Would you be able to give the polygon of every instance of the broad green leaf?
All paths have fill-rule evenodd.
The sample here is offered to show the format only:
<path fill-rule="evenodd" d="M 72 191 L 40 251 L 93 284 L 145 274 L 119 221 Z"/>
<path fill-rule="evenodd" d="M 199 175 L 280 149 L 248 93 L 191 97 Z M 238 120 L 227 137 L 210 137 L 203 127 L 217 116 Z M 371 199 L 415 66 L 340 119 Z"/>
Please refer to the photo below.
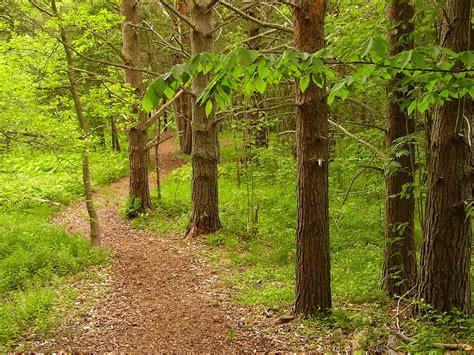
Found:
<path fill-rule="evenodd" d="M 301 78 L 299 83 L 300 89 L 302 92 L 306 92 L 305 91 L 309 85 L 310 81 L 310 79 L 309 75 L 306 75 Z"/>
<path fill-rule="evenodd" d="M 362 44 L 362 45 L 358 51 L 360 58 L 364 58 L 369 52 L 372 47 L 374 39 L 372 37 Z"/>
<path fill-rule="evenodd" d="M 466 66 L 466 67 L 470 68 L 470 67 L 474 66 L 474 52 L 472 51 L 465 51 L 467 52 L 462 52 L 460 55 L 461 60 L 463 61 Z"/>

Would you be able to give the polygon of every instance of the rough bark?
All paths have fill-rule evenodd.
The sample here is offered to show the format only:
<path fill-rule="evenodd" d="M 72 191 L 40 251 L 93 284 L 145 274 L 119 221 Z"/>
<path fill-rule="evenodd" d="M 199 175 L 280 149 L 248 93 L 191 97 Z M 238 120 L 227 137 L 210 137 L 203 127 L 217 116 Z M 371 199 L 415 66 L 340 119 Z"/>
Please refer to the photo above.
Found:
<path fill-rule="evenodd" d="M 219 218 L 218 201 L 218 176 L 217 172 L 218 154 L 218 130 L 214 122 L 214 111 L 207 118 L 204 105 L 193 102 L 192 133 L 192 201 L 190 221 L 187 235 L 195 236 L 216 231 L 221 227 Z M 213 37 L 212 32 L 214 25 L 212 18 L 212 8 L 208 8 L 212 1 L 204 0 L 194 0 L 191 9 L 191 17 L 195 27 L 192 31 L 191 40 L 192 54 L 195 55 L 202 52 L 213 52 Z M 199 75 L 193 78 L 192 85 L 193 94 L 197 97 L 205 88 L 209 80 L 208 75 Z"/>
<path fill-rule="evenodd" d="M 90 236 L 91 244 L 95 246 L 100 246 L 100 229 L 97 212 L 94 206 L 90 176 L 88 146 L 88 127 L 87 122 L 84 116 L 80 97 L 78 93 L 76 79 L 74 73 L 73 58 L 66 32 L 62 25 L 59 25 L 60 37 L 65 51 L 67 68 L 67 72 L 69 83 L 69 87 L 72 95 L 77 118 L 82 132 L 82 136 L 84 140 L 82 154 L 82 175 L 86 206 L 88 212 L 90 229 Z M 51 0 L 51 7 L 54 15 L 59 20 L 60 16 L 57 9 L 55 0 Z"/>
<path fill-rule="evenodd" d="M 137 104 L 132 109 L 132 113 L 138 116 L 138 122 L 128 130 L 129 183 L 129 199 L 140 199 L 140 207 L 136 212 L 141 212 L 152 207 L 148 178 L 148 161 L 146 144 L 147 140 L 146 115 L 140 110 Z M 140 55 L 140 44 L 138 30 L 133 25 L 139 23 L 139 2 L 134 0 L 123 0 L 121 4 L 121 13 L 124 17 L 124 21 L 122 25 L 123 47 L 123 55 L 126 60 L 126 64 L 135 68 L 140 68 L 141 64 Z M 135 89 L 135 94 L 139 100 L 143 94 L 142 80 L 140 71 L 135 69 L 124 69 L 125 77 L 125 82 Z"/>
<path fill-rule="evenodd" d="M 419 285 L 419 297 L 436 310 L 442 312 L 450 312 L 455 308 L 466 314 L 472 314 L 470 281 L 469 277 L 471 258 L 472 237 L 471 221 L 466 209 L 468 202 L 472 201 L 473 175 L 472 154 L 468 141 L 468 129 L 465 117 L 473 117 L 468 99 L 447 101 L 442 107 L 436 107 L 433 121 L 429 170 L 429 179 L 426 208 L 425 234 L 421 258 L 421 267 Z M 467 50 L 470 46 L 469 39 L 471 7 L 471 0 L 447 0 L 445 10 L 447 23 L 442 24 L 441 45 L 458 52 Z"/>
<path fill-rule="evenodd" d="M 326 312 L 331 308 L 330 271 L 329 236 L 328 183 L 328 123 L 327 116 L 328 112 L 324 88 L 318 88 L 312 81 L 304 93 L 300 91 L 298 86 L 296 91 L 297 115 L 297 124 L 296 128 L 298 167 L 297 198 L 296 264 L 296 289 L 295 312 L 308 316 Z M 315 52 L 324 47 L 324 19 L 326 7 L 326 0 L 298 0 L 294 12 L 294 39 L 299 50 L 307 52 Z"/>
<path fill-rule="evenodd" d="M 392 159 L 398 166 L 396 170 L 387 174 L 385 178 L 386 191 L 385 208 L 385 246 L 382 287 L 390 296 L 401 295 L 412 289 L 416 281 L 416 246 L 414 236 L 414 225 L 415 201 L 411 186 L 413 182 L 414 164 L 415 158 L 413 145 L 408 142 L 400 145 L 396 152 L 393 152 Z M 400 90 L 400 83 L 403 75 L 398 75 L 390 84 L 389 102 L 387 109 L 387 128 L 385 136 L 386 147 L 391 147 L 408 135 L 413 134 L 415 129 L 415 121 L 413 117 L 409 117 L 402 106 L 404 95 Z M 395 55 L 403 51 L 413 49 L 413 41 L 411 37 L 414 29 L 413 23 L 414 9 L 409 0 L 396 0 L 389 3 L 387 10 L 387 19 L 396 26 L 388 33 L 388 39 L 392 47 L 390 55 Z M 409 152 L 398 157 L 395 154 L 402 151 Z"/>

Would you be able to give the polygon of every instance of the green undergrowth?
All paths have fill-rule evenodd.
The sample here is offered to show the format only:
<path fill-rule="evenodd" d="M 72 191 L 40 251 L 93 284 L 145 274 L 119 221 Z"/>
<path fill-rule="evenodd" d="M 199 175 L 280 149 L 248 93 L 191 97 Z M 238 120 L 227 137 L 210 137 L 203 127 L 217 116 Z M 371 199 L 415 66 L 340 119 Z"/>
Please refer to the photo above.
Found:
<path fill-rule="evenodd" d="M 210 259 L 222 270 L 221 279 L 235 290 L 234 301 L 272 310 L 275 315 L 290 311 L 294 297 L 295 259 L 296 183 L 296 163 L 290 148 L 283 146 L 244 152 L 234 146 L 242 146 L 241 141 L 234 145 L 231 141 L 221 147 L 221 161 L 219 167 L 219 196 L 220 214 L 223 230 L 204 237 L 204 243 L 208 245 Z M 392 317 L 390 312 L 395 306 L 380 289 L 383 254 L 383 213 L 384 191 L 383 175 L 376 169 L 367 169 L 352 182 L 364 164 L 382 165 L 369 152 L 349 140 L 341 139 L 332 155 L 336 156 L 330 165 L 330 208 L 332 289 L 334 309 L 330 316 L 297 323 L 296 327 L 303 327 L 308 334 L 327 332 L 333 340 L 353 333 L 362 349 L 373 349 L 386 343 L 388 334 L 387 324 Z M 187 226 L 191 191 L 190 180 L 192 167 L 188 164 L 171 173 L 162 183 L 162 201 L 154 211 L 141 216 L 133 221 L 134 227 L 154 230 L 163 235 L 183 234 Z M 412 345 L 403 347 L 408 350 L 414 349 L 418 351 L 430 349 L 430 339 L 450 339 L 457 336 L 466 338 L 466 329 L 472 329 L 464 323 L 464 333 L 445 326 L 439 329 L 439 322 L 424 321 L 421 334 Z M 419 330 L 419 323 L 405 323 L 407 329 L 415 333 Z M 336 158 L 347 150 L 351 151 L 350 157 Z M 421 239 L 418 227 L 416 238 L 419 243 Z"/>
<path fill-rule="evenodd" d="M 294 287 L 296 197 L 296 163 L 289 149 L 272 147 L 248 152 L 236 149 L 230 142 L 221 148 L 221 162 L 219 166 L 219 194 L 220 214 L 223 230 L 205 237 L 205 243 L 210 247 L 212 260 L 238 271 L 226 276 L 238 289 L 237 301 L 247 304 L 259 304 L 263 306 L 289 308 L 293 300 Z M 334 298 L 339 302 L 351 302 L 364 303 L 384 300 L 386 296 L 379 290 L 380 274 L 383 252 L 383 191 L 371 186 L 382 182 L 380 174 L 369 171 L 367 175 L 355 182 L 342 208 L 341 203 L 348 184 L 341 181 L 339 189 L 334 170 L 348 163 L 337 160 L 331 163 L 332 176 L 331 187 L 331 240 L 333 291 Z M 182 233 L 186 228 L 190 203 L 190 184 L 191 168 L 188 164 L 171 173 L 163 182 L 162 191 L 163 200 L 154 212 L 141 216 L 133 222 L 134 226 L 152 229 L 164 235 Z M 251 161 L 246 158 L 249 153 L 253 157 Z M 370 191 L 365 187 L 370 184 Z M 367 158 L 362 156 L 360 162 Z"/>
<path fill-rule="evenodd" d="M 2 187 L 0 198 L 0 351 L 14 349 L 19 338 L 32 338 L 47 334 L 59 320 L 59 313 L 74 296 L 74 292 L 64 292 L 64 286 L 70 279 L 92 266 L 106 263 L 108 259 L 107 252 L 91 247 L 87 239 L 79 235 L 69 235 L 64 228 L 51 224 L 51 218 L 60 209 L 59 204 L 65 204 L 81 197 L 82 192 L 81 179 L 81 162 L 80 155 L 75 155 L 60 157 L 44 152 L 17 151 L 0 159 L 0 183 Z M 92 178 L 94 187 L 109 183 L 126 174 L 127 170 L 126 154 L 106 151 L 93 151 L 90 156 Z"/>

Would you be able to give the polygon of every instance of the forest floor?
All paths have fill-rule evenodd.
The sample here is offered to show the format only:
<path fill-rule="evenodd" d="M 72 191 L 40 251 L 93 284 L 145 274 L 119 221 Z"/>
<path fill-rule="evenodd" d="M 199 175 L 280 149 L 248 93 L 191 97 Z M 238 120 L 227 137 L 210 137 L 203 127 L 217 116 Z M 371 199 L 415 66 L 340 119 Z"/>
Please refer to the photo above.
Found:
<path fill-rule="evenodd" d="M 27 345 L 28 348 L 43 352 L 57 351 L 78 352 L 171 351 L 176 352 L 251 351 L 288 350 L 295 345 L 299 349 L 305 346 L 305 339 L 287 339 L 291 330 L 285 325 L 275 325 L 276 319 L 263 315 L 256 315 L 255 310 L 231 302 L 232 292 L 219 281 L 218 270 L 206 260 L 204 246 L 198 240 L 185 240 L 180 237 L 161 236 L 151 232 L 132 229 L 130 222 L 122 219 L 118 206 L 122 206 L 127 194 L 127 177 L 95 193 L 102 234 L 102 245 L 113 252 L 113 262 L 101 272 L 102 276 L 94 279 L 77 280 L 74 286 L 79 294 L 73 310 L 64 309 L 64 319 L 47 340 L 35 341 Z M 89 234 L 84 203 L 74 203 L 56 216 L 55 222 L 66 226 L 69 231 Z M 162 172 L 164 176 L 184 163 L 179 157 L 177 148 L 171 138 L 159 147 Z M 313 350 L 324 348 L 313 343 Z"/>

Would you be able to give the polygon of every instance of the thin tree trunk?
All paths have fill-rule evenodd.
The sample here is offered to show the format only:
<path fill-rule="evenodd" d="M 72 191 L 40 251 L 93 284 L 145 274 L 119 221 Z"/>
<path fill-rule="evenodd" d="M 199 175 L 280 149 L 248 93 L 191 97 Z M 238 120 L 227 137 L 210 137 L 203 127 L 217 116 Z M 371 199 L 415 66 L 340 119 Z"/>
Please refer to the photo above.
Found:
<path fill-rule="evenodd" d="M 213 123 L 214 117 L 214 109 L 207 118 L 204 106 L 193 101 L 192 132 L 192 201 L 190 221 L 187 235 L 194 236 L 214 232 L 221 228 L 218 206 L 218 176 L 217 172 L 218 154 L 218 127 Z M 207 8 L 212 2 L 205 0 L 194 0 L 191 9 L 191 17 L 196 29 L 192 29 L 191 42 L 193 56 L 202 52 L 213 52 L 213 38 L 212 31 L 214 27 L 212 16 L 212 8 Z M 205 88 L 209 80 L 209 75 L 199 75 L 193 78 L 192 85 L 193 94 L 197 97 Z"/>
<path fill-rule="evenodd" d="M 191 126 L 192 116 L 192 96 L 188 93 L 183 93 L 177 101 L 176 99 L 176 108 L 178 115 L 176 118 L 176 123 L 179 134 L 180 143 L 180 147 L 183 153 L 187 154 L 191 154 L 192 150 L 192 130 Z M 175 25 L 176 31 L 181 34 L 180 37 L 181 45 L 186 46 L 190 42 L 189 33 L 189 29 L 187 24 L 183 24 L 178 20 L 176 20 Z M 178 11 L 184 15 L 189 17 L 189 7 L 184 1 L 178 5 Z M 183 55 L 178 52 L 174 54 L 174 64 L 179 64 L 183 62 Z M 182 27 L 182 26 L 186 28 L 186 32 Z"/>
<path fill-rule="evenodd" d="M 141 212 L 152 207 L 148 178 L 147 136 L 146 119 L 146 115 L 141 111 L 137 105 L 132 108 L 132 112 L 138 116 L 138 122 L 133 126 L 128 129 L 129 184 L 129 198 L 140 200 L 140 207 L 136 212 Z M 140 56 L 140 44 L 138 30 L 133 25 L 139 23 L 139 2 L 134 0 L 123 0 L 121 4 L 121 13 L 124 17 L 124 21 L 122 25 L 123 45 L 123 54 L 126 59 L 126 64 L 139 69 L 141 65 Z M 143 93 L 141 73 L 139 70 L 129 69 L 124 69 L 125 75 L 125 82 L 135 89 L 135 94 L 139 100 Z"/>
<path fill-rule="evenodd" d="M 83 184 L 86 201 L 86 207 L 88 212 L 90 229 L 90 236 L 91 244 L 95 246 L 100 246 L 100 229 L 97 212 L 96 211 L 93 202 L 92 189 L 91 185 L 89 164 L 88 145 L 88 131 L 87 122 L 84 116 L 75 78 L 73 68 L 73 59 L 66 32 L 62 26 L 59 13 L 57 9 L 55 0 L 51 0 L 51 5 L 53 13 L 59 21 L 59 28 L 61 41 L 65 51 L 67 66 L 67 73 L 70 85 L 69 86 L 73 99 L 76 113 L 82 132 L 83 139 L 82 162 L 82 172 Z"/>
<path fill-rule="evenodd" d="M 115 119 L 116 118 L 112 117 L 110 118 L 111 128 L 111 137 L 112 149 L 118 152 L 122 151 L 121 150 L 119 138 L 118 131 Z"/>
<path fill-rule="evenodd" d="M 265 122 L 264 112 L 261 112 L 259 104 L 263 97 L 261 93 L 255 93 L 251 99 L 253 102 L 253 106 L 256 110 L 255 112 L 249 114 L 250 118 L 249 136 L 252 137 L 256 148 L 268 148 L 268 131 Z M 252 38 L 256 36 L 260 33 L 260 25 L 251 23 L 248 33 L 249 38 Z M 260 38 L 256 38 L 248 42 L 248 49 L 259 50 L 261 46 L 260 43 Z M 260 18 L 256 8 L 252 8 L 248 13 L 251 17 Z M 242 2 L 244 6 L 253 6 L 258 3 L 254 0 Z"/>
<path fill-rule="evenodd" d="M 304 93 L 300 91 L 298 86 L 296 91 L 297 115 L 297 124 L 296 128 L 298 167 L 297 200 L 296 262 L 296 289 L 295 312 L 308 316 L 326 312 L 331 308 L 329 233 L 328 186 L 328 123 L 327 116 L 328 112 L 324 89 L 318 88 L 312 81 Z M 294 12 L 294 39 L 299 50 L 307 52 L 315 52 L 324 47 L 324 19 L 326 7 L 326 0 L 298 0 Z"/>
<path fill-rule="evenodd" d="M 401 295 L 412 289 L 416 281 L 416 246 L 414 236 L 414 225 L 415 203 L 412 186 L 414 177 L 413 169 L 415 158 L 413 145 L 407 142 L 399 147 L 392 158 L 398 166 L 397 171 L 387 173 L 385 180 L 386 188 L 385 211 L 385 246 L 382 287 L 390 296 Z M 387 130 L 385 136 L 386 146 L 391 147 L 402 139 L 406 139 L 407 135 L 413 134 L 415 130 L 415 120 L 407 115 L 406 110 L 402 107 L 404 95 L 400 90 L 400 82 L 404 76 L 398 74 L 390 85 L 387 125 Z M 394 29 L 388 33 L 389 42 L 392 46 L 390 55 L 395 55 L 403 51 L 413 49 L 412 35 L 414 28 L 412 20 L 414 15 L 414 8 L 410 4 L 410 0 L 396 0 L 388 4 L 387 15 L 389 21 L 395 23 Z M 398 157 L 395 155 L 402 150 L 409 152 Z"/>
<path fill-rule="evenodd" d="M 466 114 L 470 115 L 470 104 L 469 99 L 447 101 L 442 107 L 436 107 L 432 128 L 428 191 L 427 196 L 425 233 L 421 259 L 421 268 L 419 286 L 419 297 L 439 312 L 450 312 L 455 308 L 468 315 L 472 312 L 471 304 L 470 273 L 472 239 L 471 222 L 467 209 L 468 201 L 472 200 L 473 176 L 472 154 L 468 141 L 468 128 L 466 122 Z M 471 0 L 446 0 L 446 23 L 442 24 L 441 45 L 457 52 L 468 50 L 470 46 L 469 40 L 471 8 Z"/>
<path fill-rule="evenodd" d="M 154 149 L 155 159 L 155 169 L 156 177 L 157 199 L 159 203 L 160 203 L 162 199 L 161 190 L 161 183 L 160 174 L 159 161 L 160 163 L 159 156 L 159 147 L 161 139 L 161 122 L 160 118 L 158 118 L 157 123 L 157 131 L 155 139 L 156 140 Z"/>

